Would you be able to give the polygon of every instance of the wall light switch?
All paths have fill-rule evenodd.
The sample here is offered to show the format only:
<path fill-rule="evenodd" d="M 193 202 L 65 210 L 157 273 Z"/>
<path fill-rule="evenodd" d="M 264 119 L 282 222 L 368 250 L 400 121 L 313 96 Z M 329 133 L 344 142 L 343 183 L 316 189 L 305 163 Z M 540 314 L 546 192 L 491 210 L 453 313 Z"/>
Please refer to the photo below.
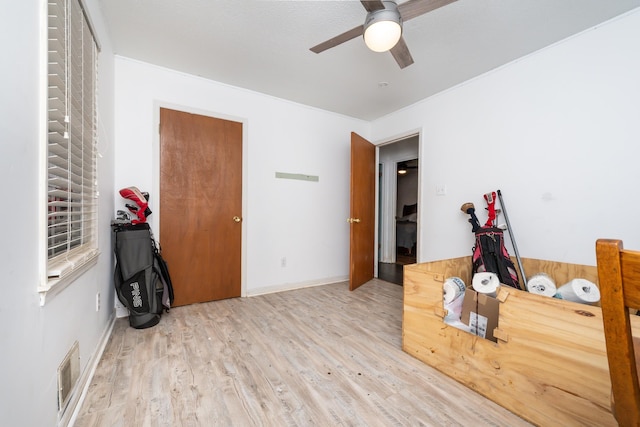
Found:
<path fill-rule="evenodd" d="M 445 184 L 438 184 L 440 185 L 436 185 L 436 195 L 446 195 L 447 191 L 447 188 Z"/>

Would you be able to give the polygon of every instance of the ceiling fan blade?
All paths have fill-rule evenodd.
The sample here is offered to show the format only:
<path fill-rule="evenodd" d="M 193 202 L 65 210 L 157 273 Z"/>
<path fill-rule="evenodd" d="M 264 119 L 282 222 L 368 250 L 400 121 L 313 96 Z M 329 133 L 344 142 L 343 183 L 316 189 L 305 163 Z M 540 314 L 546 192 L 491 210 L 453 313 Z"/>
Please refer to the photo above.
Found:
<path fill-rule="evenodd" d="M 398 9 L 401 15 L 403 21 L 409 20 L 454 2 L 458 0 L 409 0 L 398 5 Z"/>
<path fill-rule="evenodd" d="M 403 37 L 401 37 L 397 44 L 393 47 L 390 51 L 392 55 L 400 67 L 402 69 L 414 63 L 414 61 L 409 51 L 405 41 Z"/>
<path fill-rule="evenodd" d="M 376 10 L 385 9 L 384 5 L 381 0 L 361 0 L 361 2 L 363 6 L 367 11 L 367 12 L 371 12 Z"/>
<path fill-rule="evenodd" d="M 364 27 L 365 26 L 361 25 L 334 37 L 309 49 L 315 53 L 319 53 L 343 43 L 357 37 L 362 35 Z"/>

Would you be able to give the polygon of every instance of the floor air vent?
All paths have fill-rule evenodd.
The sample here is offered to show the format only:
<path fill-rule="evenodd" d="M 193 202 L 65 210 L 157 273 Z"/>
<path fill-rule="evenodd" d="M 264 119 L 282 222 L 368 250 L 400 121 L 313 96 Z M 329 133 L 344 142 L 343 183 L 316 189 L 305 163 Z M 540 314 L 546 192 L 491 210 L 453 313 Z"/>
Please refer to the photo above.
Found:
<path fill-rule="evenodd" d="M 76 340 L 62 362 L 58 369 L 58 381 L 59 411 L 65 408 L 73 389 L 79 377 L 80 369 L 79 345 Z"/>

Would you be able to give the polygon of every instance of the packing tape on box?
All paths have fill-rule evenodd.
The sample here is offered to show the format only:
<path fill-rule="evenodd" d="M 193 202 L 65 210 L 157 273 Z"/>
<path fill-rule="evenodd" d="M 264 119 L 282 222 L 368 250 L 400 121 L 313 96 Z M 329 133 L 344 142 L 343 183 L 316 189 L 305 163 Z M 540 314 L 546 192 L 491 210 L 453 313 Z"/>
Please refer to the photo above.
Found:
<path fill-rule="evenodd" d="M 465 283 L 458 277 L 450 277 L 445 280 L 443 287 L 443 300 L 445 304 L 451 303 L 462 295 L 464 294 L 466 287 Z"/>
<path fill-rule="evenodd" d="M 544 273 L 539 273 L 530 277 L 527 282 L 527 290 L 531 293 L 543 296 L 553 297 L 556 295 L 557 289 L 555 282 L 551 277 Z"/>
<path fill-rule="evenodd" d="M 557 292 L 556 297 L 566 300 L 586 304 L 596 304 L 600 299 L 600 293 L 596 284 L 586 279 L 576 278 L 561 286 Z"/>
<path fill-rule="evenodd" d="M 487 272 L 480 272 L 474 274 L 472 281 L 472 286 L 475 291 L 479 293 L 485 294 L 492 297 L 496 297 L 500 286 L 500 282 L 497 275 L 495 273 Z"/>

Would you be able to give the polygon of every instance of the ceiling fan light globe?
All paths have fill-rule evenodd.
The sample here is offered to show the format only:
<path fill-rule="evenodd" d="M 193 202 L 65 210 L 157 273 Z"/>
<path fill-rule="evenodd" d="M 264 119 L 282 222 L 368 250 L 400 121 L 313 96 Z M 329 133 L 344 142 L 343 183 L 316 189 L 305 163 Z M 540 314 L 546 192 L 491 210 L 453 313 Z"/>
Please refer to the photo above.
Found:
<path fill-rule="evenodd" d="M 365 29 L 364 34 L 365 43 L 370 50 L 377 52 L 386 52 L 395 46 L 398 42 L 402 34 L 402 29 L 399 23 L 400 22 L 383 20 L 383 21 L 374 22 Z"/>
<path fill-rule="evenodd" d="M 393 48 L 398 42 L 402 35 L 402 19 L 398 9 L 397 4 L 393 1 L 381 1 L 384 8 L 374 10 L 368 13 L 365 20 L 363 31 L 363 36 L 365 43 L 370 50 L 377 52 L 385 52 Z"/>

